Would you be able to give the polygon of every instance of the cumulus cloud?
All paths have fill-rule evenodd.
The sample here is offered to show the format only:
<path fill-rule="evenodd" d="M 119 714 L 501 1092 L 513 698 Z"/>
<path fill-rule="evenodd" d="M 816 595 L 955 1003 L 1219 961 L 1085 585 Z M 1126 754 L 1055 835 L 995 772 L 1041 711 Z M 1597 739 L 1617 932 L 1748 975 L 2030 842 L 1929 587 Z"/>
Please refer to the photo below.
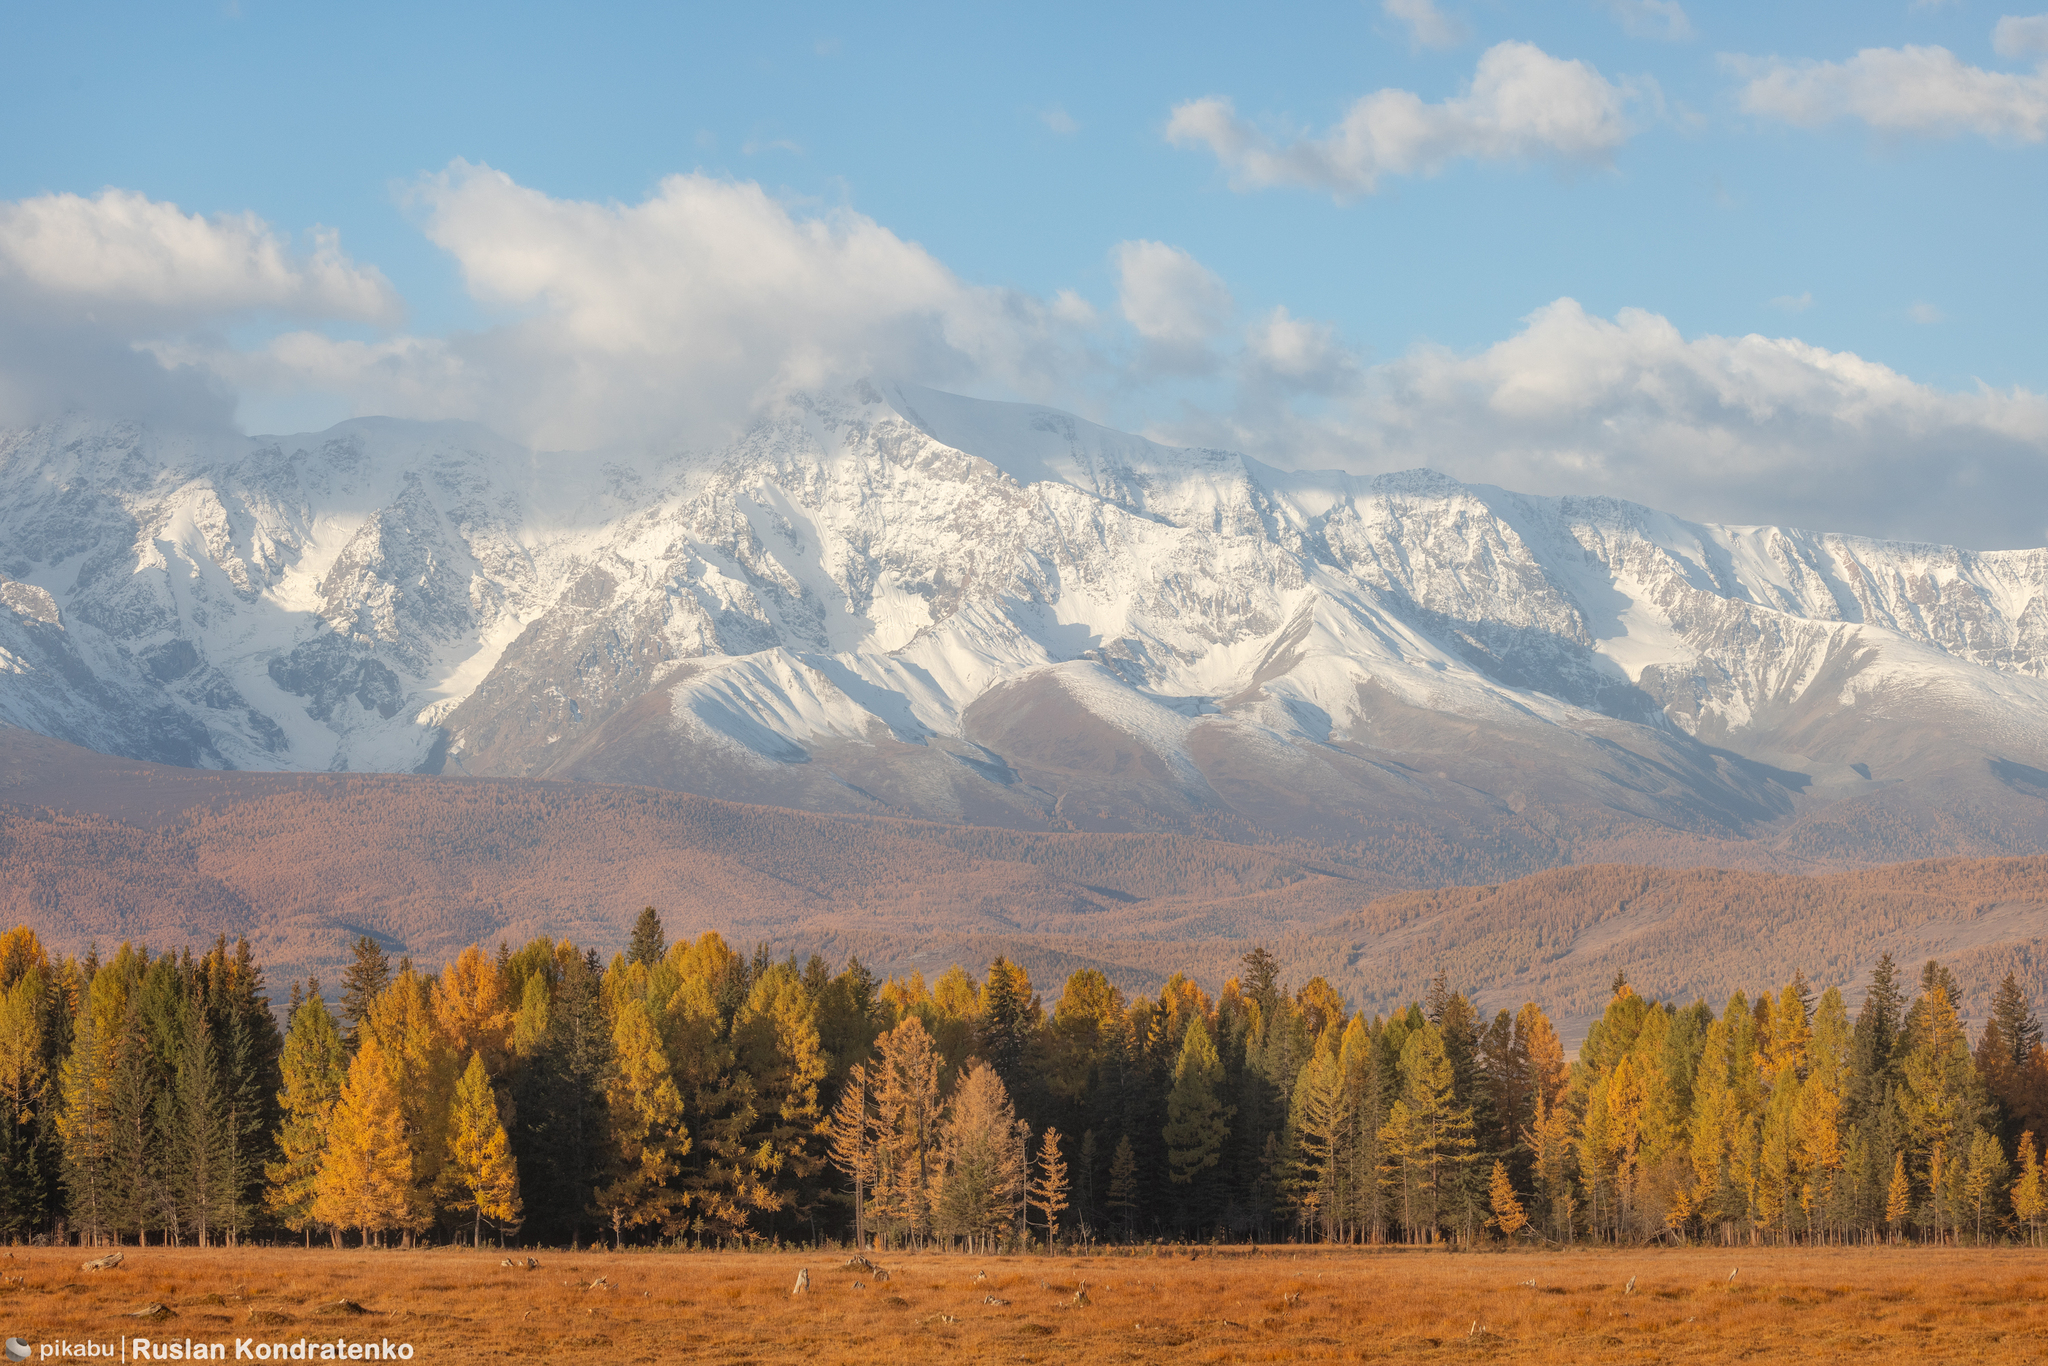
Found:
<path fill-rule="evenodd" d="M 1235 447 L 1293 466 L 1335 465 L 1366 473 L 1428 465 L 1468 480 L 1537 493 L 1615 495 L 1686 515 L 1740 522 L 1766 522 L 1986 547 L 2043 544 L 2048 488 L 2048 398 L 2021 388 L 1952 393 L 1921 385 L 1880 364 L 1787 338 L 1683 336 L 1667 318 L 1630 308 L 1606 320 L 1563 298 L 1528 316 L 1519 334 L 1471 354 L 1427 346 L 1351 375 L 1332 404 L 1311 418 L 1263 407 L 1184 421 L 1158 436 Z"/>
<path fill-rule="evenodd" d="M 351 395 L 359 411 L 426 417 L 470 416 L 544 448 L 721 440 L 776 398 L 872 375 L 913 375 L 938 384 L 979 380 L 1036 395 L 1072 367 L 1094 319 L 1084 302 L 1064 295 L 1048 302 L 1012 291 L 967 286 L 924 250 L 853 211 L 799 217 L 756 185 L 697 175 L 671 176 L 637 205 L 556 199 L 488 167 L 458 163 L 414 188 L 426 235 L 454 258 L 474 299 L 505 314 L 497 326 L 440 339 L 401 337 L 373 343 L 338 341 L 308 331 L 279 338 L 259 353 L 179 354 L 248 386 L 326 388 Z"/>
<path fill-rule="evenodd" d="M 1942 46 L 1865 49 L 1843 62 L 1728 59 L 1732 68 L 1747 78 L 1738 96 L 1743 110 L 1809 128 L 1845 119 L 1854 119 L 1887 134 L 1950 137 L 1968 133 L 2003 141 L 2038 143 L 2048 138 L 2048 62 L 2028 75 L 1994 71 L 1968 65 Z M 2001 54 L 2017 55 L 2038 37 L 2030 19 L 2009 30 L 2002 22 L 1997 33 Z"/>
<path fill-rule="evenodd" d="M 134 192 L 110 188 L 91 198 L 55 193 L 0 205 L 0 273 L 21 288 L 100 309 L 182 323 L 253 311 L 273 311 L 309 317 L 393 321 L 402 311 L 396 294 L 379 271 L 352 263 L 331 231 L 315 230 L 312 251 L 296 255 L 270 226 L 250 213 L 203 218 Z"/>
<path fill-rule="evenodd" d="M 398 297 L 378 270 L 351 262 L 331 232 L 315 231 L 310 251 L 296 251 L 270 226 L 249 213 L 203 217 L 130 191 L 107 189 L 93 197 L 55 193 L 0 204 L 0 423 L 31 424 L 73 409 L 189 427 L 222 428 L 230 423 L 234 402 L 217 375 L 202 367 L 167 366 L 136 344 L 213 336 L 224 326 L 254 315 L 392 323 L 403 313 Z"/>
<path fill-rule="evenodd" d="M 1587 62 L 1555 58 L 1526 42 L 1502 42 L 1482 53 L 1466 93 L 1433 105 L 1408 90 L 1384 89 L 1359 99 L 1340 122 L 1322 136 L 1276 139 L 1238 116 L 1230 101 L 1213 96 L 1184 103 L 1174 109 L 1165 134 L 1175 146 L 1207 146 L 1241 189 L 1286 185 L 1321 189 L 1342 197 L 1373 192 L 1384 175 L 1434 174 L 1458 159 L 1605 162 L 1631 132 L 1623 112 L 1632 92 L 1605 79 Z"/>
<path fill-rule="evenodd" d="M 1407 25 L 1414 44 L 1418 47 L 1442 50 L 1452 48 L 1465 41 L 1467 35 L 1463 22 L 1442 13 L 1432 0 L 1382 0 L 1382 10 L 1389 17 Z"/>
<path fill-rule="evenodd" d="M 1215 361 L 1208 343 L 1228 326 L 1236 306 L 1224 281 L 1187 252 L 1162 242 L 1139 240 L 1120 243 L 1115 256 L 1119 279 L 1119 307 L 1124 318 L 1148 346 L 1149 360 L 1156 368 L 1196 374 L 1214 367 Z"/>
<path fill-rule="evenodd" d="M 2048 56 L 2048 14 L 2030 16 L 2005 16 L 1999 20 L 1993 31 L 1994 50 L 1998 55 L 2009 58 L 2016 58 L 2032 55 Z"/>

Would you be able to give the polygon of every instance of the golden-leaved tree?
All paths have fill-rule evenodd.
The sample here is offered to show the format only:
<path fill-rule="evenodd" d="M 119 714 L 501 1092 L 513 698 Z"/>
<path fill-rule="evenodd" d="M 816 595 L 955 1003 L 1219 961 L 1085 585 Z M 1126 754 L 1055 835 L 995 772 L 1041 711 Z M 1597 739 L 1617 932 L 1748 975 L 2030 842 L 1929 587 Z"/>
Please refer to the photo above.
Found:
<path fill-rule="evenodd" d="M 277 1138 L 278 1160 L 266 1165 L 265 1205 L 287 1228 L 310 1235 L 322 1166 L 329 1144 L 333 1110 L 341 1095 L 349 1063 L 338 1025 L 322 998 L 315 995 L 302 1002 L 292 1016 L 280 1060 L 283 1087 L 278 1096 L 283 1122 Z"/>
<path fill-rule="evenodd" d="M 617 1004 L 612 1037 L 616 1064 L 605 1088 L 612 1147 L 607 1180 L 595 1193 L 594 1204 L 611 1222 L 616 1247 L 622 1245 L 625 1230 L 668 1221 L 679 1203 L 678 1193 L 668 1185 L 692 1143 L 685 1126 L 683 1101 L 670 1070 L 661 1037 L 644 1002 L 627 999 Z"/>
<path fill-rule="evenodd" d="M 481 1051 L 472 1053 L 468 1067 L 456 1085 L 451 1106 L 448 1161 L 443 1172 L 443 1182 L 451 1197 L 451 1208 L 473 1212 L 472 1245 L 480 1245 L 481 1224 L 487 1219 L 499 1227 L 518 1222 L 521 1207 L 516 1165 Z"/>
<path fill-rule="evenodd" d="M 367 1246 L 373 1235 L 407 1227 L 415 1217 L 415 1175 L 395 1073 L 376 1034 L 366 1030 L 331 1116 L 327 1149 L 322 1160 L 311 1216 L 337 1229 L 356 1228 Z"/>
<path fill-rule="evenodd" d="M 948 1107 L 941 1134 L 940 1149 L 930 1179 L 931 1224 L 942 1237 L 963 1239 L 973 1248 L 992 1249 L 1014 1225 L 1020 1196 L 1024 1193 L 1027 1174 L 1023 1137 L 1008 1092 L 991 1064 L 977 1063 L 966 1075 Z"/>
<path fill-rule="evenodd" d="M 869 1069 L 876 1113 L 875 1171 L 871 1212 L 879 1229 L 913 1241 L 926 1237 L 932 1229 L 931 1195 L 939 1165 L 942 1110 L 939 1085 L 942 1061 L 920 1019 L 912 1014 L 877 1040 L 877 1058 Z"/>

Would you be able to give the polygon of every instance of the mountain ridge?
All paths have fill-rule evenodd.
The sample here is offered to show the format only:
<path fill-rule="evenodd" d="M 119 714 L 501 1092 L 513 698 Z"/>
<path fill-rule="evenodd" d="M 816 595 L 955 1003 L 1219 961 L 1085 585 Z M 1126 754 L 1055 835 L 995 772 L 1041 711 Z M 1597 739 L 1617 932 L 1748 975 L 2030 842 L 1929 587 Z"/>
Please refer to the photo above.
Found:
<path fill-rule="evenodd" d="M 799 809 L 1035 829 L 1201 831 L 1237 839 L 1354 843 L 1393 822 L 1520 850 L 1504 875 L 1574 861 L 1612 839 L 1731 844 L 1829 828 L 1822 863 L 1882 862 L 1922 851 L 1937 825 L 1957 849 L 2024 854 L 2048 844 L 2048 551 L 1981 552 L 1807 531 L 1695 523 L 1614 499 L 1529 497 L 1423 470 L 1378 476 L 1286 471 L 1228 452 L 1170 448 L 1049 409 L 866 385 L 792 401 L 726 449 L 633 459 L 534 454 L 474 426 L 359 419 L 317 435 L 223 444 L 78 419 L 0 438 L 0 721 L 131 757 L 252 770 L 417 772 L 629 782 Z"/>

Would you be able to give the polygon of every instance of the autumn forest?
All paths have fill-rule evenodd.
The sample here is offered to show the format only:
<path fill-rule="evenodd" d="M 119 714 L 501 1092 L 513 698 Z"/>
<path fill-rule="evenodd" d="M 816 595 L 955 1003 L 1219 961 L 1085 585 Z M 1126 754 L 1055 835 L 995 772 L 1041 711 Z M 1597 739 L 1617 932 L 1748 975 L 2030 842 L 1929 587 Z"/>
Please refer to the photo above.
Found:
<path fill-rule="evenodd" d="M 1065 1248 L 1146 1240 L 1506 1244 L 2038 1242 L 2048 1209 L 2037 1137 L 2048 1136 L 2048 1056 L 2029 997 L 2015 978 L 1974 1004 L 1936 961 L 1908 973 L 1884 958 L 1868 982 L 1814 988 L 1801 975 L 1715 1005 L 1650 1001 L 1620 978 L 1573 1060 L 1536 1004 L 1486 1018 L 1443 976 L 1407 1008 L 1368 1018 L 1318 977 L 1293 987 L 1273 954 L 1256 948 L 1213 997 L 1183 975 L 1133 1001 L 1094 968 L 1072 973 L 1051 1008 L 1015 962 L 881 980 L 860 964 L 736 952 L 713 932 L 670 945 L 652 907 L 611 962 L 565 940 L 469 949 L 432 974 L 362 938 L 338 990 L 296 981 L 277 1008 L 246 944 L 156 955 L 137 945 L 55 959 L 26 927 L 0 937 L 0 1235 L 33 1242 L 223 1246 L 247 1243 L 765 1246 L 855 1240 L 865 1247 Z M 1866 987 L 1852 1015 L 1841 988 Z"/>

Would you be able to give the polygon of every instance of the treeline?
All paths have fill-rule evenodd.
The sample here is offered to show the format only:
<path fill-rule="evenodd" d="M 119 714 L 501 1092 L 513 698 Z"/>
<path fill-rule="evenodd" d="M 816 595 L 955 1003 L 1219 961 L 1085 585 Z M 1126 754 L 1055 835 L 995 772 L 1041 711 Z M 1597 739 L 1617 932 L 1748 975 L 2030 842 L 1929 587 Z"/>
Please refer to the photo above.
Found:
<path fill-rule="evenodd" d="M 2048 1206 L 2036 1136 L 2048 1133 L 2048 1053 L 2026 992 L 2008 977 L 1972 1049 L 1949 972 L 1930 961 L 1911 987 L 1886 957 L 1853 1020 L 1838 987 L 1816 994 L 1803 979 L 1714 1008 L 1647 1001 L 1620 978 L 1573 1063 L 1536 1005 L 1487 1018 L 1440 976 L 1421 1002 L 1369 1019 L 1318 977 L 1290 991 L 1272 954 L 1254 949 L 1213 999 L 1184 976 L 1133 1002 L 1093 968 L 1072 973 L 1050 1013 L 1021 967 L 998 957 L 980 982 L 956 966 L 932 982 L 731 950 L 715 933 L 669 947 L 652 908 L 611 963 L 564 940 L 465 952 L 432 976 L 360 939 L 333 1009 L 318 983 L 294 984 L 281 1033 L 246 945 L 155 956 L 137 947 L 53 962 L 26 928 L 0 936 L 0 1235 L 74 1242 L 228 1243 L 252 1238 L 734 1244 L 831 1239 L 994 1248 L 1171 1236 L 1385 1242 L 2038 1241 Z"/>

